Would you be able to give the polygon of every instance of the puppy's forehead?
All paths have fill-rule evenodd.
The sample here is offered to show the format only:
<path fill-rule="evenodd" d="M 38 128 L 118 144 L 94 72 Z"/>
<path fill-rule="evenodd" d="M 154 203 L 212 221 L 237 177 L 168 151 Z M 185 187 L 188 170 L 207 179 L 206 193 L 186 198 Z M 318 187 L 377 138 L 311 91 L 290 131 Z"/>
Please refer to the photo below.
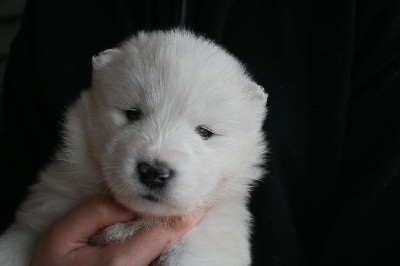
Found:
<path fill-rule="evenodd" d="M 118 48 L 113 50 L 107 65 L 94 71 L 95 80 L 108 104 L 121 109 L 133 107 L 145 110 L 150 108 L 160 110 L 165 106 L 170 110 L 196 112 L 196 109 L 215 108 L 222 110 L 236 109 L 234 105 L 243 105 L 244 89 L 251 81 L 241 63 L 220 47 L 209 41 L 188 33 L 178 31 L 165 33 L 160 32 L 141 34 L 127 41 Z"/>
<path fill-rule="evenodd" d="M 125 80 L 125 84 L 130 85 L 124 90 L 136 90 L 137 95 L 132 95 L 142 99 L 146 99 L 150 102 L 155 103 L 165 102 L 186 103 L 192 104 L 194 102 L 202 101 L 225 97 L 227 93 L 238 90 L 245 76 L 244 69 L 239 62 L 219 47 L 203 39 L 182 35 L 177 36 L 171 35 L 163 36 L 152 35 L 141 38 L 139 37 L 124 44 L 121 50 L 120 59 L 125 71 L 121 71 L 118 79 Z"/>

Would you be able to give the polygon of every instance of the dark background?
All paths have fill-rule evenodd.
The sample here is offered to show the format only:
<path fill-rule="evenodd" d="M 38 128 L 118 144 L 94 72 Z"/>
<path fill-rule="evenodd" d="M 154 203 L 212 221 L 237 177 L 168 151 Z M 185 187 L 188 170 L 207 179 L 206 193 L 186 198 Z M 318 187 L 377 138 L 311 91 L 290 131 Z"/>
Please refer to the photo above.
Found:
<path fill-rule="evenodd" d="M 15 36 L 19 28 L 20 24 L 22 20 L 22 14 L 24 5 L 27 0 L 2 0 L 0 3 L 0 96 L 3 88 L 4 75 L 8 53 L 9 48 L 12 40 Z M 2 109 L 2 103 L 0 100 L 0 129 L 1 131 L 4 125 Z"/>

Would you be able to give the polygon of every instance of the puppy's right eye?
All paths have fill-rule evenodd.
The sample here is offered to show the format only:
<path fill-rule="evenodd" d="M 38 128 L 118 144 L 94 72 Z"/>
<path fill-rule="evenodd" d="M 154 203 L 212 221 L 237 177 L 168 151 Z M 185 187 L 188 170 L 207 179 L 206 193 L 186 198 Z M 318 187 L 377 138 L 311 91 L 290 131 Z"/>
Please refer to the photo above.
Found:
<path fill-rule="evenodd" d="M 129 122 L 134 122 L 140 120 L 142 116 L 142 112 L 140 110 L 134 109 L 129 109 L 124 111 L 125 113 L 125 115 Z"/>

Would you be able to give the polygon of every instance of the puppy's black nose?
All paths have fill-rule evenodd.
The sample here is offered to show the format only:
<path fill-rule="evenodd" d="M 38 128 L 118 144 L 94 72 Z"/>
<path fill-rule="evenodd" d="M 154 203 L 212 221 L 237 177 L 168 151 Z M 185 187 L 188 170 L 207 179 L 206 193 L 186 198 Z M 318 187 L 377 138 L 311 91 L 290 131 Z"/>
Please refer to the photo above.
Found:
<path fill-rule="evenodd" d="M 141 162 L 137 164 L 137 170 L 139 174 L 140 180 L 143 184 L 151 188 L 162 188 L 167 182 L 167 181 L 171 179 L 173 175 L 173 171 L 167 166 L 164 164 L 156 162 L 153 163 Z"/>

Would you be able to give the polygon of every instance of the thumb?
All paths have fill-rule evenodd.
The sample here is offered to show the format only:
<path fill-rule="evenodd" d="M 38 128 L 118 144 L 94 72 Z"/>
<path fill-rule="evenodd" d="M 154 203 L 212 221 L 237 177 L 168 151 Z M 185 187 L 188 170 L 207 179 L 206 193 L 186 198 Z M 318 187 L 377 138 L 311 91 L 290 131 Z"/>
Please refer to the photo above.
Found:
<path fill-rule="evenodd" d="M 122 260 L 122 264 L 127 263 L 134 261 L 136 265 L 148 265 L 160 256 L 167 248 L 171 243 L 176 241 L 179 239 L 197 224 L 205 214 L 206 210 L 199 210 L 197 212 L 180 217 L 167 224 L 156 225 L 150 228 L 144 228 L 140 230 L 133 236 L 122 243 L 116 243 L 105 248 L 116 251 L 119 255 L 119 260 Z"/>
<path fill-rule="evenodd" d="M 57 238 L 72 244 L 76 243 L 78 245 L 86 245 L 89 238 L 101 229 L 110 225 L 120 222 L 126 222 L 134 218 L 134 213 L 126 209 L 109 198 L 102 196 L 95 196 L 88 199 L 79 205 L 53 224 L 50 229 L 50 235 L 52 230 L 57 233 Z"/>

